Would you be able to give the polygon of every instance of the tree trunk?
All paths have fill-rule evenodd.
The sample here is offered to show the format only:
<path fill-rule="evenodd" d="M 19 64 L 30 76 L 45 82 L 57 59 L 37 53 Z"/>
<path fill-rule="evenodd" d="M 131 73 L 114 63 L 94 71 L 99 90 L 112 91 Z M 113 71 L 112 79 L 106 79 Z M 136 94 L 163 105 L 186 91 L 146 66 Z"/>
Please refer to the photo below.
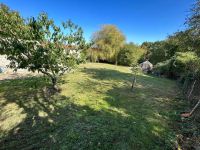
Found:
<path fill-rule="evenodd" d="M 134 75 L 132 82 L 131 90 L 132 89 L 133 90 L 136 83 L 136 77 Z"/>
<path fill-rule="evenodd" d="M 192 115 L 196 109 L 197 109 L 200 104 L 200 100 L 199 99 L 197 103 L 190 112 L 181 114 L 181 116 L 186 118 L 187 117 L 193 116 Z"/>
<path fill-rule="evenodd" d="M 191 116 L 195 110 L 196 110 L 200 103 L 200 100 L 199 100 L 190 113 Z"/>
<path fill-rule="evenodd" d="M 57 78 L 55 77 L 51 77 L 52 83 L 52 88 L 56 90 L 58 90 L 57 85 Z"/>
<path fill-rule="evenodd" d="M 116 65 L 118 65 L 118 61 L 116 57 L 115 64 Z"/>
<path fill-rule="evenodd" d="M 189 94 L 188 96 L 188 100 L 190 100 L 190 97 L 194 89 L 195 83 L 196 85 L 196 80 L 194 81 Z"/>
<path fill-rule="evenodd" d="M 116 55 L 115 58 L 115 65 L 118 65 L 118 55 Z"/>

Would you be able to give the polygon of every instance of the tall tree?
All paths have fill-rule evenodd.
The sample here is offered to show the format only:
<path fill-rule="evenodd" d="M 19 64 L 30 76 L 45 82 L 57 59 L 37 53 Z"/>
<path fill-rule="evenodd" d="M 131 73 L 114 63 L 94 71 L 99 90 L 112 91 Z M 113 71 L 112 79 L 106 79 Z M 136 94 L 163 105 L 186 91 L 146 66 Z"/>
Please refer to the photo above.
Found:
<path fill-rule="evenodd" d="M 120 50 L 120 48 L 124 45 L 125 41 L 125 37 L 123 34 L 116 26 L 112 25 L 104 25 L 100 30 L 93 34 L 92 41 L 93 42 L 94 42 L 95 47 L 99 49 L 100 51 L 99 50 L 100 55 L 100 59 L 109 61 L 110 62 L 114 62 L 116 65 L 118 62 L 118 54 Z"/>
<path fill-rule="evenodd" d="M 190 15 L 187 19 L 187 22 L 186 23 L 188 24 L 189 28 L 191 31 L 192 39 L 193 43 L 192 44 L 198 55 L 200 56 L 200 49 L 199 51 L 200 47 L 200 0 L 196 0 L 196 2 L 191 10 L 191 14 Z"/>
<path fill-rule="evenodd" d="M 191 13 L 189 17 L 188 18 L 186 23 L 188 24 L 190 28 L 194 29 L 196 32 L 200 33 L 200 0 L 196 0 L 196 3 L 194 4 L 192 10 L 191 8 Z"/>
<path fill-rule="evenodd" d="M 80 58 L 80 50 L 84 48 L 85 42 L 83 38 L 83 32 L 81 28 L 74 24 L 70 21 L 62 23 L 62 26 L 56 26 L 53 20 L 48 18 L 47 14 L 41 14 L 36 18 L 31 18 L 25 21 L 22 17 L 20 17 L 19 13 L 11 10 L 5 5 L 1 5 L 0 12 L 0 54 L 6 54 L 11 62 L 10 67 L 16 70 L 20 68 L 29 70 L 34 72 L 37 71 L 42 73 L 46 75 L 51 79 L 54 89 L 56 89 L 57 80 L 58 76 L 63 75 L 66 71 L 70 71 L 79 62 Z"/>

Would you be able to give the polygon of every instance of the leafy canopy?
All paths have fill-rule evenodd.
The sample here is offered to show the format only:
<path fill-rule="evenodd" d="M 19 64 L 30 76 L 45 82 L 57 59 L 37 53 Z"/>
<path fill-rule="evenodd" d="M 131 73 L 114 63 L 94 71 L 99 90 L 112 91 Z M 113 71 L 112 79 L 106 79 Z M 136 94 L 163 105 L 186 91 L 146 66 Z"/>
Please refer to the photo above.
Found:
<path fill-rule="evenodd" d="M 146 52 L 145 49 L 141 48 L 140 46 L 136 45 L 133 43 L 128 43 L 130 44 L 125 44 L 121 49 L 118 55 L 119 64 L 121 65 L 125 65 L 130 66 L 133 64 L 136 64 L 141 60 L 145 53 Z"/>
<path fill-rule="evenodd" d="M 53 85 L 56 85 L 57 77 L 63 74 L 67 71 L 69 71 L 73 68 L 79 63 L 80 59 L 80 51 L 84 48 L 85 42 L 83 36 L 83 32 L 81 28 L 70 21 L 64 22 L 63 21 L 62 26 L 57 26 L 52 19 L 49 19 L 47 14 L 43 13 L 36 18 L 33 17 L 29 19 L 25 20 L 18 14 L 20 13 L 10 10 L 6 5 L 1 5 L 0 12 L 0 54 L 6 54 L 11 62 L 10 67 L 16 70 L 20 68 L 29 70 L 34 72 L 35 71 L 41 72 L 51 78 Z"/>
<path fill-rule="evenodd" d="M 117 65 L 118 59 L 118 54 L 120 50 L 120 48 L 124 45 L 125 41 L 125 37 L 123 34 L 116 26 L 112 25 L 104 25 L 100 30 L 93 34 L 92 41 L 94 43 L 94 47 L 97 49 L 99 49 L 99 59 L 103 60 L 107 60 L 109 62 L 115 62 Z"/>

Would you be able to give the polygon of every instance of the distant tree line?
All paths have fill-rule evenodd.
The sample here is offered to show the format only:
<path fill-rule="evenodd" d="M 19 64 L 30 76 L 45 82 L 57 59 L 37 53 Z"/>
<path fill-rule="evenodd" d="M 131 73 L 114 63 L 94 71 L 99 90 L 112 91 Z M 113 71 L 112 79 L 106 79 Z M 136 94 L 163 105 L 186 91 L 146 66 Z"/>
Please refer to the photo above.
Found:
<path fill-rule="evenodd" d="M 169 36 L 165 40 L 161 41 L 151 42 L 145 42 L 140 45 L 137 45 L 133 43 L 126 43 L 126 39 L 124 34 L 114 25 L 105 25 L 98 31 L 93 34 L 91 42 L 91 46 L 86 52 L 86 58 L 93 62 L 105 62 L 122 65 L 130 66 L 141 62 L 145 60 L 149 60 L 154 66 L 154 72 L 156 72 L 167 77 L 177 79 L 184 79 L 188 77 L 199 78 L 200 62 L 200 4 L 200 0 L 197 0 L 190 12 L 191 12 L 186 22 L 187 28 L 183 31 L 179 31 Z"/>
<path fill-rule="evenodd" d="M 91 41 L 91 47 L 87 50 L 86 54 L 88 59 L 92 62 L 105 62 L 109 63 L 129 66 L 141 60 L 142 56 L 144 56 L 145 52 L 145 50 L 138 45 L 135 44 L 131 42 L 132 43 L 126 43 L 126 39 L 124 34 L 114 25 L 103 25 L 101 29 L 93 34 Z"/>
<path fill-rule="evenodd" d="M 199 76 L 200 72 L 200 1 L 198 0 L 197 0 L 192 9 L 191 10 L 190 16 L 188 17 L 186 22 L 187 28 L 186 30 L 177 32 L 172 35 L 169 36 L 166 40 L 153 42 L 145 42 L 140 46 L 148 52 L 145 54 L 145 58 L 149 59 L 155 66 L 154 69 L 158 72 L 166 76 L 171 78 L 182 79 L 186 79 L 187 77 L 194 78 L 200 78 Z"/>
<path fill-rule="evenodd" d="M 200 113 L 197 109 L 200 104 L 200 46 L 200 0 L 196 0 L 196 2 L 193 6 L 187 19 L 186 24 L 187 28 L 183 31 L 179 31 L 169 36 L 166 40 L 153 42 L 145 42 L 140 46 L 146 50 L 145 58 L 150 60 L 154 64 L 154 68 L 153 72 L 160 75 L 178 80 L 182 85 L 183 92 L 186 97 L 194 108 L 188 113 L 183 113 L 182 116 L 187 117 L 191 116 L 195 112 L 195 116 L 196 120 L 200 119 L 199 113 Z"/>

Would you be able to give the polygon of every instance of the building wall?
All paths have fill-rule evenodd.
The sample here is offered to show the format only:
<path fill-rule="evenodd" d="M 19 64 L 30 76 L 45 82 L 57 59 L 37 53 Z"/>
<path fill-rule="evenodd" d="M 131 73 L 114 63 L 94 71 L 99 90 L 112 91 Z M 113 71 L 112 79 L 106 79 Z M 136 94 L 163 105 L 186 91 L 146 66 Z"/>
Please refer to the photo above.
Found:
<path fill-rule="evenodd" d="M 7 67 L 7 65 L 8 65 L 10 61 L 6 59 L 6 55 L 0 55 L 0 67 Z"/>

